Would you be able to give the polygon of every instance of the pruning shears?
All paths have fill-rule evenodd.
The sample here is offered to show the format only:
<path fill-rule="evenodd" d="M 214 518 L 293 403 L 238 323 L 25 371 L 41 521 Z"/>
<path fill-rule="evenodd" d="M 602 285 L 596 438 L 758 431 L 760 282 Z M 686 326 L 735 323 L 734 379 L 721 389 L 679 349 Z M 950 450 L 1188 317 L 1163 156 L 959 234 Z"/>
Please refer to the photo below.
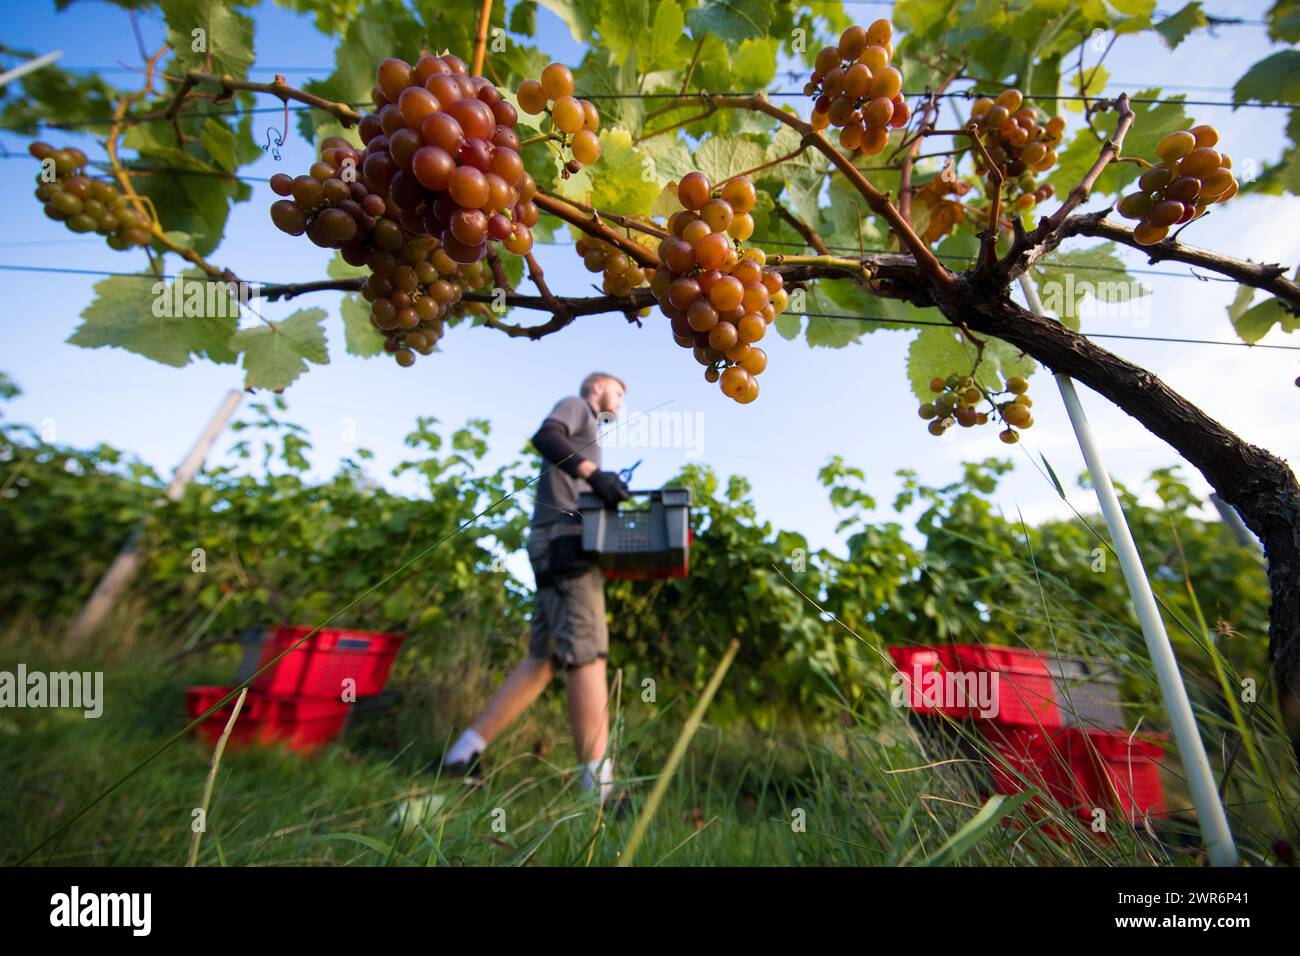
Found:
<path fill-rule="evenodd" d="M 638 466 L 643 462 L 640 458 L 630 466 L 619 471 L 618 476 L 624 484 L 630 484 L 633 473 Z"/>

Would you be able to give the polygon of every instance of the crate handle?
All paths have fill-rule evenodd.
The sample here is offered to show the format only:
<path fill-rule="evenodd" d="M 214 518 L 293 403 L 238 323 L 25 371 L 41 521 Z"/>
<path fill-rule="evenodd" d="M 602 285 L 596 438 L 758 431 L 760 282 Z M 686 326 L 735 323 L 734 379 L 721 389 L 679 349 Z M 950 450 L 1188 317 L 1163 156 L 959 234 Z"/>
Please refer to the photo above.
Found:
<path fill-rule="evenodd" d="M 370 647 L 370 643 L 369 639 L 345 638 L 337 640 L 335 647 L 338 649 L 351 649 L 364 650 Z"/>

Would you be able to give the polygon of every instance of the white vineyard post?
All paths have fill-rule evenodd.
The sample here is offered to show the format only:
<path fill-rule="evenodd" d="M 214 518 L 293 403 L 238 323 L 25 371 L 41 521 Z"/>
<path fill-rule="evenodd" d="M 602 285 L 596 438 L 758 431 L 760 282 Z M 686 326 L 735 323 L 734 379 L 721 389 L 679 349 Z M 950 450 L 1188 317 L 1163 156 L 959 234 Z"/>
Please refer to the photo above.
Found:
<path fill-rule="evenodd" d="M 1236 866 L 1240 861 L 1180 671 L 1145 571 L 1115 491 L 1071 378 L 1060 373 L 1054 375 L 1079 443 L 1133 603 L 1156 675 L 1211 864 L 1217 866 Z M 1048 318 L 1031 277 L 1024 273 L 1019 281 L 1030 309 L 1040 317 Z"/>

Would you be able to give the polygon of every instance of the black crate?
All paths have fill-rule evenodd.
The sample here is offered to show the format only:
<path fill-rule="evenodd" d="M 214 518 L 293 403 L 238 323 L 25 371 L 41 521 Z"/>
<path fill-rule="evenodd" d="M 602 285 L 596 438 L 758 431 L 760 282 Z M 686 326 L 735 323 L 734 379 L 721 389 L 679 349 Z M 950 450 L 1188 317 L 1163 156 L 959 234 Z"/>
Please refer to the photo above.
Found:
<path fill-rule="evenodd" d="M 617 507 L 608 505 L 594 493 L 579 494 L 578 507 L 582 517 L 583 550 L 596 555 L 600 567 L 612 570 L 653 571 L 685 568 L 688 560 L 690 490 L 685 488 L 666 488 L 657 490 L 630 492 L 635 497 L 649 497 L 648 507 Z"/>

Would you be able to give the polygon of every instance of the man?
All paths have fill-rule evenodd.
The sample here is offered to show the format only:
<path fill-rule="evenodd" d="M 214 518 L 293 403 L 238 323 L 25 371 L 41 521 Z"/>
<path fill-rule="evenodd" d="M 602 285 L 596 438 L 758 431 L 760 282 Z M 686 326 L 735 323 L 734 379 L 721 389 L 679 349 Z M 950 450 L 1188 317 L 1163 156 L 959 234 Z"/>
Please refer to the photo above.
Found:
<path fill-rule="evenodd" d="M 628 488 L 615 473 L 600 470 L 601 449 L 598 443 L 598 414 L 618 414 L 625 388 L 623 381 L 599 371 L 583 380 L 578 397 L 566 397 L 555 406 L 531 440 L 544 459 L 542 475 L 538 481 L 527 550 L 537 582 L 529 654 L 508 677 L 480 715 L 444 755 L 443 773 L 462 775 L 474 772 L 483 749 L 521 714 L 559 670 L 567 674 L 567 707 L 577 755 L 583 766 L 583 790 L 598 789 L 603 804 L 613 789 L 613 763 L 606 755 L 608 736 L 606 662 L 609 648 L 602 573 L 585 557 L 581 547 L 581 518 L 577 508 L 578 493 L 591 490 L 612 505 L 628 497 Z"/>

